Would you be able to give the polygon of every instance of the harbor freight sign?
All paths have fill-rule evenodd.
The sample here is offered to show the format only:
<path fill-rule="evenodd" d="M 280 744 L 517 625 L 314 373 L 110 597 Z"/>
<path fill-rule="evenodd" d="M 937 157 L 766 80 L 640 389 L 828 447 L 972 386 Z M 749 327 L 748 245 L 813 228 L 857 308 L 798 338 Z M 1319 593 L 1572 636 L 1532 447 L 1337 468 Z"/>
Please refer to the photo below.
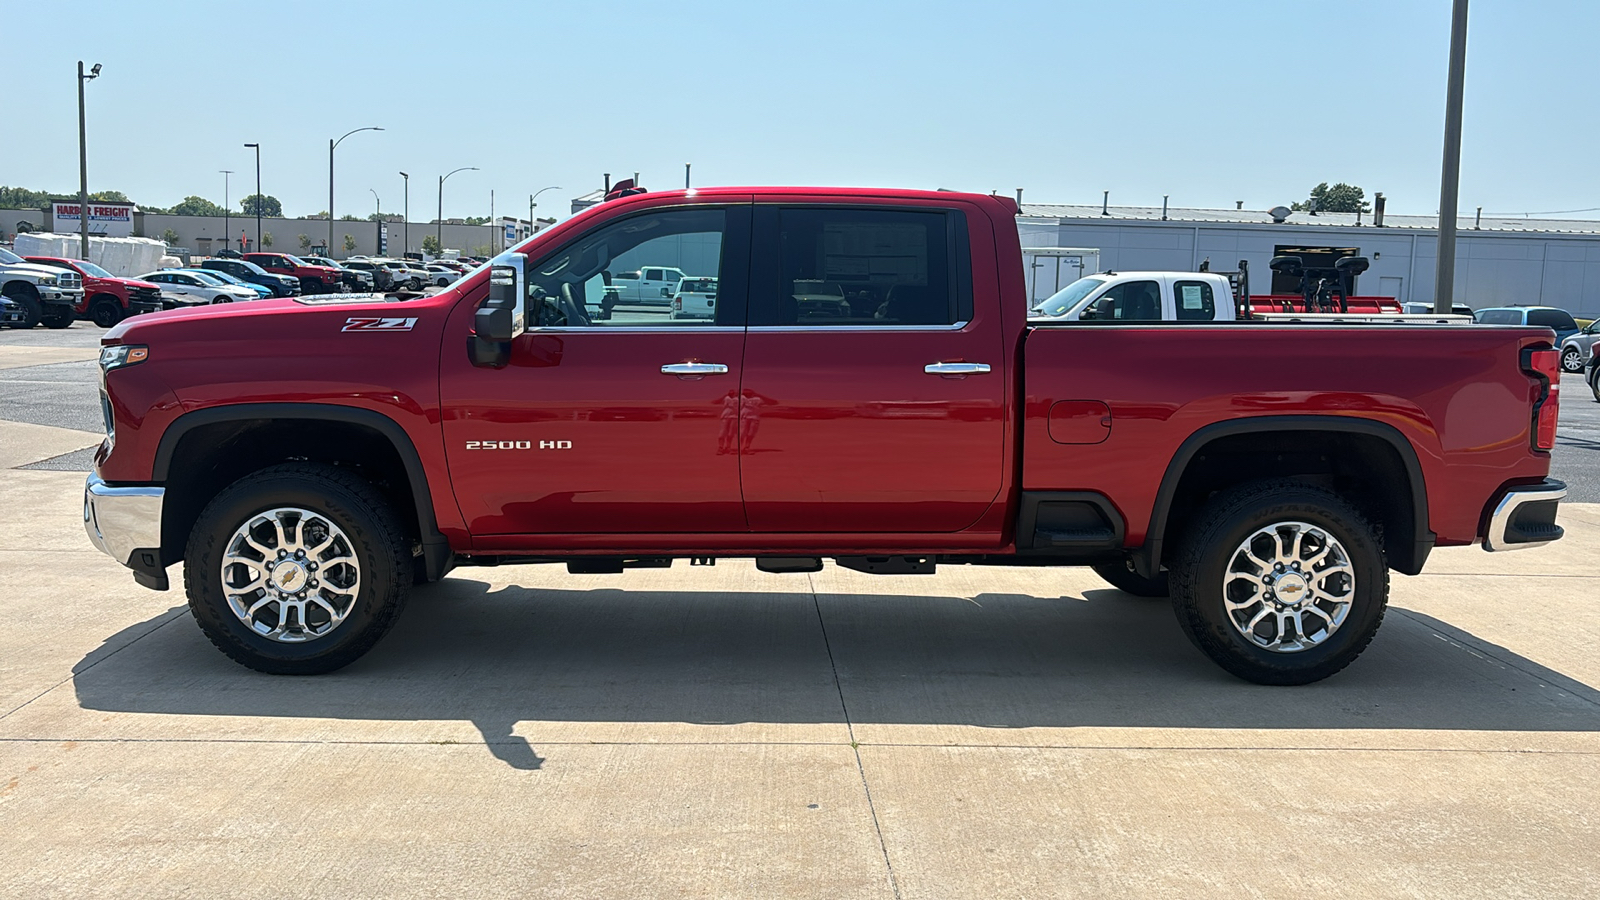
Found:
<path fill-rule="evenodd" d="M 132 235 L 134 205 L 130 203 L 104 202 L 92 202 L 88 205 L 90 234 L 113 237 L 127 237 Z M 77 200 L 65 201 L 52 201 L 52 219 L 51 230 L 60 233 L 76 233 L 80 231 L 80 205 Z"/>

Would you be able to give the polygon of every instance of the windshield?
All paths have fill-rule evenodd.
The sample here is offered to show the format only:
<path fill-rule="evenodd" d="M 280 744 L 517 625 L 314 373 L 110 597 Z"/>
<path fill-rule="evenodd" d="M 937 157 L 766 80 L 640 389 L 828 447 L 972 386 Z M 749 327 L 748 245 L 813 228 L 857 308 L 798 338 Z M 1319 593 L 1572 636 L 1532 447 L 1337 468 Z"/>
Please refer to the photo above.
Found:
<path fill-rule="evenodd" d="M 113 278 L 114 276 L 106 270 L 92 263 L 85 261 L 77 261 L 76 265 L 83 273 L 96 278 Z"/>
<path fill-rule="evenodd" d="M 1478 311 L 1475 315 L 1478 323 L 1483 324 L 1495 324 L 1518 325 L 1522 324 L 1522 311 L 1515 309 L 1491 309 Z"/>
<path fill-rule="evenodd" d="M 304 260 L 288 254 L 284 254 L 284 258 L 290 262 L 293 266 L 305 267 L 311 265 Z"/>
<path fill-rule="evenodd" d="M 238 261 L 254 274 L 261 275 L 267 275 L 266 271 L 256 264 L 248 261 L 242 261 Z"/>
<path fill-rule="evenodd" d="M 1082 278 L 1062 289 L 1043 301 L 1035 311 L 1035 315 L 1052 316 L 1060 316 L 1069 312 L 1085 297 L 1105 283 L 1105 279 L 1091 276 Z"/>
<path fill-rule="evenodd" d="M 200 280 L 210 285 L 227 285 L 235 282 L 230 277 L 225 274 L 207 270 L 186 270 L 186 274 L 191 274 Z"/>
<path fill-rule="evenodd" d="M 25 262 L 22 258 L 4 248 L 0 248 L 0 263 L 11 264 L 17 264 Z"/>

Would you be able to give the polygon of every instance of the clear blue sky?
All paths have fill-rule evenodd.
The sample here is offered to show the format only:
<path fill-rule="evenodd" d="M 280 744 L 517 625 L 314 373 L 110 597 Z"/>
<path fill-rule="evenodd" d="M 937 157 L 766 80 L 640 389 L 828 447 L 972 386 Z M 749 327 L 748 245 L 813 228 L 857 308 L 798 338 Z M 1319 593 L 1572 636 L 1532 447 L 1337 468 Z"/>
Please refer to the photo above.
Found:
<path fill-rule="evenodd" d="M 500 212 L 525 212 L 529 192 L 550 184 L 539 213 L 565 212 L 567 198 L 599 185 L 601 174 L 642 172 L 646 186 L 681 187 L 683 163 L 693 161 L 696 184 L 844 184 L 1011 191 L 1021 185 L 1032 202 L 1097 202 L 1108 188 L 1114 203 L 1195 206 L 1264 208 L 1304 197 L 1316 181 L 1346 181 L 1388 195 L 1392 212 L 1436 211 L 1450 8 L 1448 0 L 1142 2 L 730 2 L 724 3 L 360 2 L 160 3 L 0 0 L 7 131 L 0 139 L 0 184 L 70 192 L 77 188 L 75 61 L 104 63 L 104 76 L 89 84 L 90 190 L 120 189 L 138 201 L 167 206 L 192 193 L 221 201 L 224 169 L 233 169 L 233 202 L 252 189 L 254 158 L 243 142 L 261 141 L 263 187 L 296 216 L 327 207 L 327 139 L 366 124 L 388 130 L 352 136 L 338 148 L 338 213 L 370 214 L 375 188 L 389 212 L 401 208 L 401 168 L 411 173 L 413 219 L 433 217 L 439 173 L 475 164 L 446 184 L 446 215 L 487 214 L 491 188 Z M 1461 208 L 1501 213 L 1600 207 L 1595 184 L 1594 35 L 1600 34 L 1600 3 L 1550 0 L 1474 0 L 1469 34 Z"/>

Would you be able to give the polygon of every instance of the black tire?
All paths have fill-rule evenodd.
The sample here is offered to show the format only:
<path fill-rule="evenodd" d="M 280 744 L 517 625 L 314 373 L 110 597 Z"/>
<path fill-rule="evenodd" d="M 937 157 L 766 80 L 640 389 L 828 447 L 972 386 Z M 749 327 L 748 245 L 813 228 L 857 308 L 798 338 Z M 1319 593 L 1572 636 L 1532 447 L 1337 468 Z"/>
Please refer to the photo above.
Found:
<path fill-rule="evenodd" d="M 1581 352 L 1577 347 L 1570 347 L 1562 351 L 1561 366 L 1563 371 L 1569 373 L 1581 373 L 1585 367 Z"/>
<path fill-rule="evenodd" d="M 1148 598 L 1164 598 L 1169 596 L 1169 574 L 1163 571 L 1153 578 L 1146 578 L 1137 574 L 1132 568 L 1131 561 L 1122 560 L 1114 563 L 1099 564 L 1092 567 L 1096 574 L 1119 590 L 1134 596 Z"/>
<path fill-rule="evenodd" d="M 246 476 L 222 491 L 205 507 L 190 534 L 186 550 L 184 580 L 190 608 L 203 633 L 224 653 L 247 668 L 270 674 L 307 675 L 327 673 L 346 666 L 368 652 L 388 632 L 398 618 L 413 578 L 406 533 L 392 508 L 372 485 L 347 471 L 315 463 L 291 463 L 272 467 Z M 297 643 L 278 642 L 253 632 L 233 612 L 224 596 L 221 563 L 235 530 L 259 512 L 283 506 L 297 507 L 321 515 L 344 531 L 360 570 L 361 584 L 345 619 L 324 636 Z"/>
<path fill-rule="evenodd" d="M 1600 402 L 1600 367 L 1596 367 L 1591 369 L 1589 377 L 1589 386 L 1596 402 Z"/>
<path fill-rule="evenodd" d="M 76 319 L 75 311 L 70 307 L 56 307 L 41 316 L 42 323 L 49 329 L 64 329 L 70 327 Z"/>
<path fill-rule="evenodd" d="M 122 306 L 115 299 L 108 297 L 102 297 L 91 303 L 89 311 L 91 320 L 97 326 L 108 329 L 115 326 L 124 318 Z"/>
<path fill-rule="evenodd" d="M 36 326 L 41 322 L 43 315 L 43 307 L 36 290 L 32 285 L 23 283 L 8 286 L 4 295 L 9 299 L 18 304 L 24 315 L 24 319 L 12 327 L 24 329 L 30 329 Z"/>
<path fill-rule="evenodd" d="M 311 278 L 301 279 L 300 285 L 302 295 L 312 295 L 322 293 L 322 283 L 319 279 Z"/>
<path fill-rule="evenodd" d="M 1173 605 L 1181 628 L 1194 644 L 1222 668 L 1244 680 L 1267 685 L 1302 685 L 1325 679 L 1346 667 L 1367 647 L 1381 623 L 1386 609 L 1389 580 L 1385 556 L 1372 525 L 1350 504 L 1329 490 L 1289 479 L 1252 482 L 1223 492 L 1214 497 L 1186 533 L 1170 566 Z M 1349 609 L 1339 626 L 1313 646 L 1293 652 L 1274 652 L 1249 641 L 1229 617 L 1224 602 L 1224 574 L 1237 550 L 1251 534 L 1273 523 L 1302 522 L 1324 531 L 1344 546 L 1354 576 Z"/>
<path fill-rule="evenodd" d="M 414 292 L 419 292 L 424 288 L 420 278 L 414 277 L 407 282 L 408 289 Z"/>

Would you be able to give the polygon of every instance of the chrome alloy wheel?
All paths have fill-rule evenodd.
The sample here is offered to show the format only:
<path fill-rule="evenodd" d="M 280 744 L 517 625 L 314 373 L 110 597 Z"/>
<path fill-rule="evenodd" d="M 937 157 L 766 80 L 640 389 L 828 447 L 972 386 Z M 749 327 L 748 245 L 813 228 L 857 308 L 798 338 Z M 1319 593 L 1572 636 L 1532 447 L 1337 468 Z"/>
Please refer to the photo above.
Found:
<path fill-rule="evenodd" d="M 332 632 L 351 613 L 361 586 L 361 570 L 352 544 L 346 534 L 326 516 L 301 508 L 285 507 L 264 511 L 249 518 L 233 533 L 222 558 L 221 577 L 225 598 L 236 617 L 256 634 L 275 641 L 293 643 L 315 640 Z"/>
<path fill-rule="evenodd" d="M 1223 596 L 1227 616 L 1239 634 L 1258 647 L 1274 652 L 1291 653 L 1313 648 L 1331 637 L 1348 618 L 1355 595 L 1355 572 L 1346 548 L 1324 529 L 1302 522 L 1281 522 L 1256 530 L 1237 547 L 1223 576 Z"/>

